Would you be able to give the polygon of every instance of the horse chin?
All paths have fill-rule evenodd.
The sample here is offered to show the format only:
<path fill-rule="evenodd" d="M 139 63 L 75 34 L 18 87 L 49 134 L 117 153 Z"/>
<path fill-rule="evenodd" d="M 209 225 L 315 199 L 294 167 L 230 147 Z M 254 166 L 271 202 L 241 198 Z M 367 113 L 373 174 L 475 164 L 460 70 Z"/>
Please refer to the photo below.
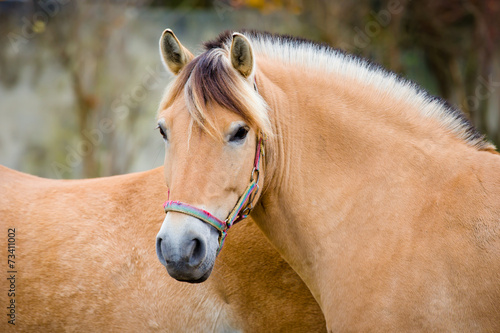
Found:
<path fill-rule="evenodd" d="M 213 269 L 209 269 L 204 275 L 197 279 L 176 279 L 177 281 L 190 283 L 193 284 L 201 283 L 207 280 L 211 274 L 212 270 Z"/>
<path fill-rule="evenodd" d="M 211 274 L 213 268 L 213 264 L 204 263 L 203 267 L 200 267 L 194 270 L 179 269 L 176 265 L 167 265 L 166 267 L 167 271 L 170 276 L 178 281 L 182 282 L 195 283 L 201 283 L 207 280 Z"/>

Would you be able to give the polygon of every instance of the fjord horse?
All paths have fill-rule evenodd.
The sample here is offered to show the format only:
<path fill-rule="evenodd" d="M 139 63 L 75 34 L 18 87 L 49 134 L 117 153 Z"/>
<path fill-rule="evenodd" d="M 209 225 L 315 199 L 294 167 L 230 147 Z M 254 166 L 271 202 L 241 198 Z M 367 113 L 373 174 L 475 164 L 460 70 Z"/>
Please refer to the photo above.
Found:
<path fill-rule="evenodd" d="M 235 229 L 227 243 L 227 252 L 221 254 L 210 281 L 196 285 L 177 282 L 169 276 L 157 259 L 154 246 L 155 235 L 164 217 L 161 204 L 166 192 L 161 168 L 141 173 L 85 180 L 49 180 L 28 175 L 0 166 L 0 246 L 2 250 L 2 277 L 0 282 L 2 315 L 0 331 L 39 332 L 268 332 L 309 332 L 324 331 L 326 326 L 321 310 L 308 290 L 291 268 L 282 260 L 252 222 Z M 14 280 L 10 282 L 7 264 L 8 244 L 14 244 Z M 14 324 L 8 324 L 10 300 L 14 300 Z M 13 237 L 8 242 L 8 229 L 15 229 Z M 14 295 L 8 296 L 9 289 L 13 289 Z"/>
<path fill-rule="evenodd" d="M 171 275 L 181 280 L 201 281 L 207 278 L 234 216 L 243 217 L 249 212 L 266 236 L 309 287 L 324 313 L 329 331 L 371 331 L 392 332 L 415 331 L 500 331 L 500 158 L 493 145 L 484 140 L 459 111 L 398 76 L 364 60 L 309 41 L 257 32 L 226 33 L 205 44 L 205 51 L 194 59 L 169 29 L 160 40 L 162 59 L 178 76 L 161 101 L 158 122 L 166 148 L 165 179 L 171 195 L 165 205 L 166 217 L 157 238 L 157 252 Z M 226 239 L 233 237 L 230 228 Z"/>

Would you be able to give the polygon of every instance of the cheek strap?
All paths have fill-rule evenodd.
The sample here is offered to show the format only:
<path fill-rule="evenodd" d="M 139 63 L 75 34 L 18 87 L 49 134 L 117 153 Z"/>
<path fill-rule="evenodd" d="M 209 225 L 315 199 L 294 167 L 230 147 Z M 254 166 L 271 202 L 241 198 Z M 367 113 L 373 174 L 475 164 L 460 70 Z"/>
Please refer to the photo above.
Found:
<path fill-rule="evenodd" d="M 179 201 L 169 200 L 165 202 L 163 206 L 166 214 L 170 211 L 181 213 L 192 216 L 216 228 L 219 232 L 219 246 L 217 252 L 217 256 L 222 248 L 227 234 L 227 230 L 234 224 L 246 218 L 250 213 L 254 207 L 254 201 L 259 190 L 258 184 L 260 175 L 260 171 L 259 171 L 261 155 L 264 155 L 263 146 L 263 141 L 262 136 L 259 136 L 257 144 L 253 170 L 251 175 L 250 182 L 246 189 L 240 197 L 228 216 L 224 221 L 216 217 L 207 211 Z"/>

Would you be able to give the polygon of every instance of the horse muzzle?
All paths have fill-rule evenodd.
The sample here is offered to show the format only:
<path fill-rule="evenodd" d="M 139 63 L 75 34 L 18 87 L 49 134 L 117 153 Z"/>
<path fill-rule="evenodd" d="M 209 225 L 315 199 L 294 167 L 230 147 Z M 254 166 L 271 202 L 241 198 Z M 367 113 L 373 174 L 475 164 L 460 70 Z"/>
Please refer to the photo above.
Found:
<path fill-rule="evenodd" d="M 219 243 L 218 242 L 219 234 L 216 229 L 196 218 L 182 214 L 176 213 L 168 213 L 156 238 L 156 250 L 159 261 L 165 266 L 170 276 L 180 281 L 195 283 L 199 283 L 204 281 L 209 277 L 213 267 Z"/>

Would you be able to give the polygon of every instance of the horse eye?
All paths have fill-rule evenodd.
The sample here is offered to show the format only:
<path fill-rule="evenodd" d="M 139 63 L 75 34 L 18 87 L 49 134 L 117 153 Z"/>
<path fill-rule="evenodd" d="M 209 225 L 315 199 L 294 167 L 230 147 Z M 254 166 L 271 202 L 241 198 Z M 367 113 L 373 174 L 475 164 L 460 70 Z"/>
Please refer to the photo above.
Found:
<path fill-rule="evenodd" d="M 243 141 L 246 137 L 249 131 L 249 128 L 246 126 L 240 126 L 236 131 L 231 137 L 229 141 L 232 142 L 236 142 Z"/>
<path fill-rule="evenodd" d="M 160 133 L 165 140 L 167 140 L 167 136 L 163 129 L 159 124 L 157 127 L 158 130 L 159 128 Z"/>

